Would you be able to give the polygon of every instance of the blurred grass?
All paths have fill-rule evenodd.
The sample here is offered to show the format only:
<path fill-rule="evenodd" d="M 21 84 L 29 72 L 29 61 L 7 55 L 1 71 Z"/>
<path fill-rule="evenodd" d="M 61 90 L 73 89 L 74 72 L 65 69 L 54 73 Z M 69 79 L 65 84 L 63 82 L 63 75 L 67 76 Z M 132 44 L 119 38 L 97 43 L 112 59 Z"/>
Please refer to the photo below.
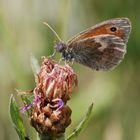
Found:
<path fill-rule="evenodd" d="M 64 41 L 65 41 L 77 33 L 97 23 L 107 19 L 118 17 L 128 17 L 132 22 L 132 30 L 127 47 L 127 53 L 123 62 L 114 70 L 110 72 L 95 72 L 85 67 L 78 64 L 74 64 L 75 71 L 77 72 L 79 79 L 79 86 L 72 95 L 72 99 L 69 103 L 72 107 L 73 111 L 72 118 L 73 121 L 67 132 L 68 133 L 76 126 L 83 115 L 86 109 L 93 100 L 94 102 L 94 108 L 93 119 L 89 126 L 85 131 L 78 139 L 81 140 L 87 139 L 88 140 L 140 140 L 140 109 L 139 111 L 140 103 L 140 78 L 139 74 L 140 70 L 140 46 L 139 48 L 140 40 L 140 0 L 101 0 L 103 1 L 95 0 L 86 0 L 88 1 L 80 0 L 75 1 L 69 0 L 53 0 L 36 1 L 18 0 L 8 1 L 0 0 L 0 66 L 1 64 L 0 73 L 0 80 L 1 78 L 0 86 L 1 92 L 0 105 L 1 109 L 0 114 L 0 140 L 9 140 L 18 139 L 16 133 L 9 120 L 8 111 L 8 103 L 10 95 L 17 88 L 22 90 L 31 89 L 34 87 L 34 78 L 30 64 L 30 54 L 33 54 L 41 61 L 40 57 L 52 54 L 53 50 L 54 42 L 56 39 L 52 32 L 47 27 L 42 24 L 43 21 L 47 21 L 58 33 Z M 61 58 L 58 54 L 56 59 Z"/>

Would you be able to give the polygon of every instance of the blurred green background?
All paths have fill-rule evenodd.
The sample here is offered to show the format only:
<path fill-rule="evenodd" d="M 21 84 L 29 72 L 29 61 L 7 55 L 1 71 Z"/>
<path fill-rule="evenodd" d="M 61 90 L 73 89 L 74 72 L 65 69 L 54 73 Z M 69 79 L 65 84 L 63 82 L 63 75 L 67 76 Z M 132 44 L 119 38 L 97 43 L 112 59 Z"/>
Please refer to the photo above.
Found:
<path fill-rule="evenodd" d="M 88 127 L 78 138 L 78 140 L 140 140 L 140 0 L 41 0 L 0 0 L 0 97 L 0 140 L 18 140 L 18 137 L 10 121 L 8 110 L 9 100 L 10 94 L 15 92 L 14 88 L 24 90 L 33 89 L 35 85 L 34 78 L 30 64 L 30 56 L 31 52 L 41 63 L 41 56 L 46 56 L 52 54 L 53 50 L 54 42 L 56 39 L 54 35 L 42 22 L 47 21 L 56 31 L 64 41 L 65 41 L 77 33 L 104 20 L 119 17 L 129 17 L 132 23 L 132 30 L 127 47 L 127 53 L 123 61 L 115 70 L 108 72 L 95 72 L 79 64 L 74 63 L 74 68 L 79 80 L 79 85 L 73 94 L 71 101 L 68 102 L 73 111 L 72 116 L 72 123 L 67 130 L 67 135 L 71 132 L 81 119 L 91 102 L 94 102 L 94 106 L 93 117 L 90 122 Z M 32 139 L 35 139 L 35 130 L 31 127 L 27 132 L 32 135 Z M 27 121 L 27 127 L 30 125 Z"/>

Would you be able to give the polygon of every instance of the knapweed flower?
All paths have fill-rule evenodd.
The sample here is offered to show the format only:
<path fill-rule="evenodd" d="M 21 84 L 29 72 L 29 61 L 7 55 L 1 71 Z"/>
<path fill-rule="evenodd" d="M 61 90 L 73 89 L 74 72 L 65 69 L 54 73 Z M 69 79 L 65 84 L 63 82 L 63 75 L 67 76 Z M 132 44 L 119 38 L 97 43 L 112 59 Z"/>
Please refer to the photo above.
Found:
<path fill-rule="evenodd" d="M 40 71 L 37 75 L 36 80 L 36 86 L 33 92 L 34 94 L 34 101 L 32 105 L 26 106 L 25 105 L 25 109 L 30 107 L 31 106 L 32 106 L 31 121 L 32 126 L 37 130 L 39 134 L 43 135 L 47 135 L 51 137 L 58 137 L 65 132 L 66 127 L 71 123 L 71 110 L 66 104 L 69 99 L 70 99 L 72 92 L 74 88 L 77 84 L 77 77 L 72 68 L 68 65 L 60 65 L 54 62 L 52 59 L 48 58 L 44 58 L 41 67 Z"/>

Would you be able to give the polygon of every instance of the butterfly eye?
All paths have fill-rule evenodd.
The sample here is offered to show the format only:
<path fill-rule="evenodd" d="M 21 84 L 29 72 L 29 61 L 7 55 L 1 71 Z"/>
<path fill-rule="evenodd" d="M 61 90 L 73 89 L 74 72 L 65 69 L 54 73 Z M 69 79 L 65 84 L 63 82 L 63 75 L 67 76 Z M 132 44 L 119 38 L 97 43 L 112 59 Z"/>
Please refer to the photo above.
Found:
<path fill-rule="evenodd" d="M 116 32 L 117 30 L 117 28 L 115 27 L 111 27 L 110 30 L 112 32 Z"/>

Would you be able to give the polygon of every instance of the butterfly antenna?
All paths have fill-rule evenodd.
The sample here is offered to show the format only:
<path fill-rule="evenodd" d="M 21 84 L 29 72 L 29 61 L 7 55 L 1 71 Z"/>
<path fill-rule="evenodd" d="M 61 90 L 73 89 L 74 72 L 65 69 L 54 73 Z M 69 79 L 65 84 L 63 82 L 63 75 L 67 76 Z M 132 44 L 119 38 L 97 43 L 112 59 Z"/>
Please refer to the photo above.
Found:
<path fill-rule="evenodd" d="M 47 22 L 43 22 L 44 25 L 48 26 L 51 31 L 53 32 L 60 42 L 62 42 L 61 38 L 59 36 L 55 31 Z"/>

